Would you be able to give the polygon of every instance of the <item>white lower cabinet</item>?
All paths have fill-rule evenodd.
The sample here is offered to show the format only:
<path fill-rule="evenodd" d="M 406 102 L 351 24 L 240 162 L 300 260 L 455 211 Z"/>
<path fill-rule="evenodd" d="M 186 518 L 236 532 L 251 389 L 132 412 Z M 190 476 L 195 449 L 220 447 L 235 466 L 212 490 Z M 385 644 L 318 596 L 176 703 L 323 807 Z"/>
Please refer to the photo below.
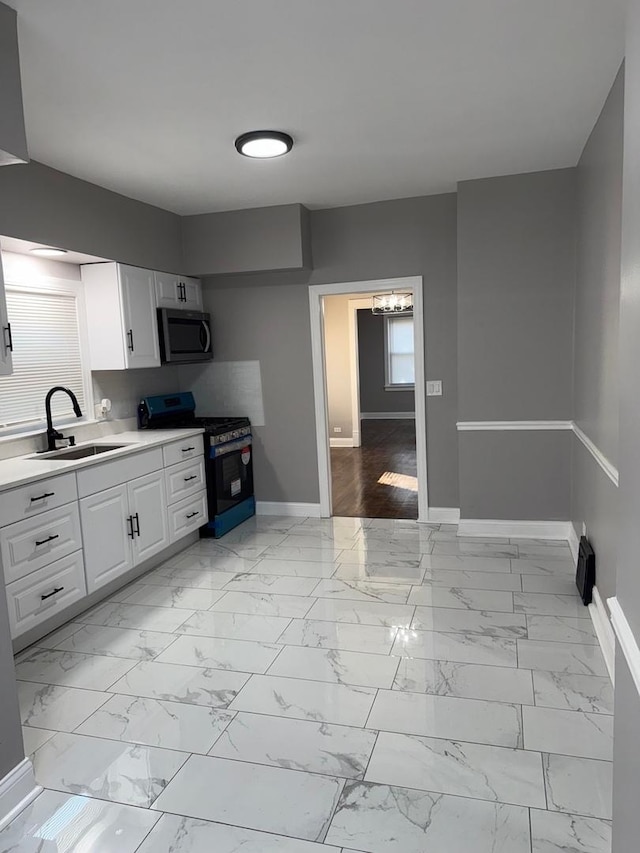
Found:
<path fill-rule="evenodd" d="M 0 532 L 0 548 L 5 582 L 10 583 L 69 554 L 79 550 L 82 546 L 77 501 L 58 508 L 40 513 L 34 517 L 5 526 Z"/>
<path fill-rule="evenodd" d="M 11 636 L 17 637 L 87 595 L 82 551 L 78 551 L 7 585 L 6 589 Z"/>
<path fill-rule="evenodd" d="M 207 497 L 206 492 L 202 491 L 196 495 L 170 506 L 168 511 L 171 541 L 172 543 L 191 532 L 198 530 L 208 520 L 207 507 Z"/>
<path fill-rule="evenodd" d="M 88 592 L 92 592 L 123 574 L 131 568 L 161 551 L 170 544 L 167 520 L 163 471 L 157 471 L 131 481 L 95 494 L 80 500 L 80 514 L 83 534 Z"/>
<path fill-rule="evenodd" d="M 133 566 L 133 555 L 130 534 L 131 526 L 127 488 L 124 484 L 95 494 L 80 501 L 80 513 L 83 536 L 88 592 L 91 592 L 123 574 Z"/>
<path fill-rule="evenodd" d="M 6 588 L 12 637 L 17 638 L 139 565 L 162 552 L 179 539 L 198 530 L 208 519 L 202 435 L 196 434 L 160 447 L 149 448 L 123 458 L 100 463 L 2 492 L 0 496 L 0 557 Z"/>
<path fill-rule="evenodd" d="M 167 518 L 164 477 L 164 471 L 158 471 L 135 480 L 128 484 L 129 507 L 133 519 L 134 529 L 134 537 L 131 542 L 134 554 L 134 565 L 144 561 L 170 545 Z"/>

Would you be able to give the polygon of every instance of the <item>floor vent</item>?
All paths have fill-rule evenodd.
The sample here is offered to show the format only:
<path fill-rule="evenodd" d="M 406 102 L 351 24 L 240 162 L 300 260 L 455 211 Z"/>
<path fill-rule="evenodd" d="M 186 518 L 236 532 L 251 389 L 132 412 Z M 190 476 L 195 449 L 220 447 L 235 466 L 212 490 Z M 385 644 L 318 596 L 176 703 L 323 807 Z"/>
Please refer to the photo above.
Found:
<path fill-rule="evenodd" d="M 580 595 L 585 605 L 591 604 L 592 599 L 592 591 L 595 584 L 595 554 L 591 545 L 585 536 L 582 536 L 580 540 L 576 574 L 576 584 Z"/>

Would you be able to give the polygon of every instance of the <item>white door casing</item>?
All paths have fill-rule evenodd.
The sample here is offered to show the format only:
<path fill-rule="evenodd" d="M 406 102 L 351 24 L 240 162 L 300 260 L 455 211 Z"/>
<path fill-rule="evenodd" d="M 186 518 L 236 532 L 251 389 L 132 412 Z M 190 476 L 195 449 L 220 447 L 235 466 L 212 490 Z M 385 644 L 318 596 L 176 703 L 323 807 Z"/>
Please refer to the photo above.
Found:
<path fill-rule="evenodd" d="M 320 512 L 321 517 L 330 517 L 332 513 L 329 439 L 322 300 L 325 296 L 383 292 L 400 290 L 413 293 L 414 313 L 415 388 L 416 448 L 418 490 L 418 521 L 428 522 L 427 442 L 424 325 L 423 294 L 423 280 L 421 276 L 403 278 L 347 282 L 322 285 L 310 285 L 309 291 L 311 335 L 319 484 Z"/>

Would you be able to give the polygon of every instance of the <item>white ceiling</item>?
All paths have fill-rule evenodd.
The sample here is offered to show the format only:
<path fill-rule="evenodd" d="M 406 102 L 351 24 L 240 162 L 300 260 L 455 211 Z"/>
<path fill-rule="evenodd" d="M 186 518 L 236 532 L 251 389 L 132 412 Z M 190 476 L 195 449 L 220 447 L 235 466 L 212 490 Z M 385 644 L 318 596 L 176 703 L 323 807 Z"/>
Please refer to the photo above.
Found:
<path fill-rule="evenodd" d="M 459 180 L 575 165 L 623 57 L 623 0 L 54 0 L 4 0 L 18 10 L 27 136 L 32 158 L 114 190 L 183 214 L 294 202 L 325 207 L 451 191 Z M 232 143 L 239 133 L 260 128 L 285 129 L 297 142 L 289 157 L 260 163 L 238 156 Z"/>

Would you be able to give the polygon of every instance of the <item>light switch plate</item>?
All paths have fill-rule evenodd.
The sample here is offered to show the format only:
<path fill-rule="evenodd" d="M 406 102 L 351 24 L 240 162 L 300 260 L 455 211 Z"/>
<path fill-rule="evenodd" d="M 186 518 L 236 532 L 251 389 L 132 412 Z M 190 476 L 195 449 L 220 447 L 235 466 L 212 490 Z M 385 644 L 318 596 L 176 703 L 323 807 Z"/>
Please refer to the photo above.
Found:
<path fill-rule="evenodd" d="M 333 429 L 334 433 L 340 433 L 342 432 L 342 428 L 340 427 L 334 427 Z"/>
<path fill-rule="evenodd" d="M 433 380 L 431 381 L 427 381 L 427 396 L 442 396 L 442 380 Z"/>

